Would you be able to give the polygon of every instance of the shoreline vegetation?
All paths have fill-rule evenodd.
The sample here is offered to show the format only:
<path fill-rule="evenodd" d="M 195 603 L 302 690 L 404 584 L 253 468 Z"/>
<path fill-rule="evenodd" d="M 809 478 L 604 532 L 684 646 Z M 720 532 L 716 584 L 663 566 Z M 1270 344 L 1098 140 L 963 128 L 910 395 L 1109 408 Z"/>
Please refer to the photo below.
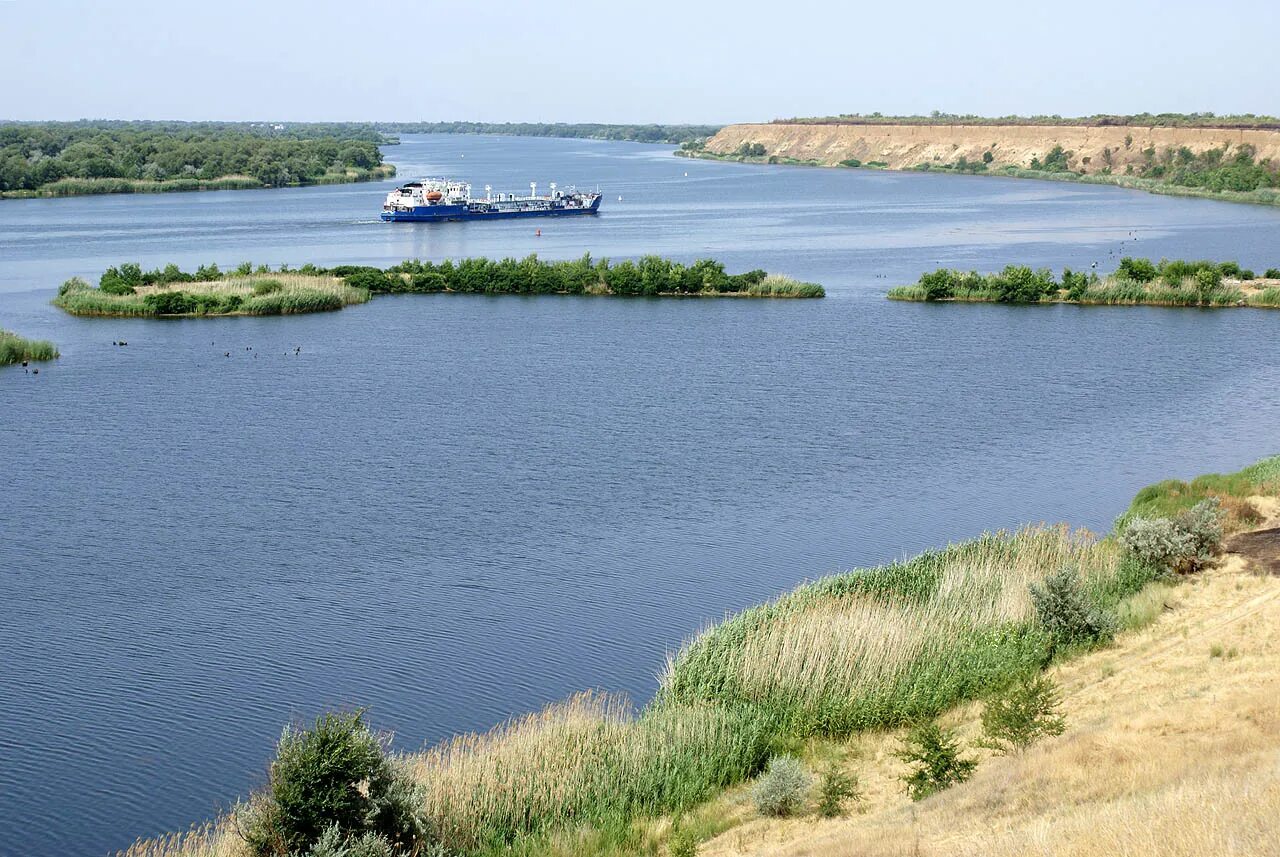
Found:
<path fill-rule="evenodd" d="M 83 121 L 67 122 L 9 123 L 0 125 L 0 198 L 58 197 L 110 193 L 142 193 L 291 187 L 379 180 L 395 176 L 395 166 L 384 162 L 379 146 L 392 142 L 370 126 L 351 124 L 206 123 Z"/>
<path fill-rule="evenodd" d="M 20 363 L 24 365 L 29 362 L 54 360 L 60 356 L 59 351 L 51 341 L 29 339 L 7 330 L 0 329 L 0 366 Z"/>
<path fill-rule="evenodd" d="M 436 263 L 409 260 L 386 269 L 369 266 L 340 266 L 328 269 L 308 264 L 296 270 L 243 263 L 225 274 L 215 263 L 188 274 L 174 264 L 147 272 L 134 262 L 107 269 L 96 288 L 76 276 L 65 282 L 52 303 L 73 315 L 115 317 L 198 317 L 244 315 L 282 315 L 335 310 L 369 301 L 373 295 L 388 294 L 582 295 L 593 296 L 666 297 L 824 298 L 823 287 L 758 270 L 729 275 L 719 261 L 703 260 L 687 265 L 654 256 L 614 263 L 593 260 L 589 254 L 572 261 L 543 261 L 532 255 L 521 260 L 474 258 Z"/>
<path fill-rule="evenodd" d="M 891 288 L 885 296 L 891 300 L 925 302 L 1104 305 L 1108 306 L 1231 307 L 1280 308 L 1280 268 L 1267 269 L 1261 276 L 1232 262 L 1161 260 L 1156 264 L 1145 258 L 1123 257 L 1115 273 L 1102 277 L 1092 272 L 1075 272 L 1065 268 L 1059 280 L 1049 269 L 1033 270 L 1027 266 L 1008 265 L 999 273 L 984 274 L 943 269 L 924 274 L 916 284 Z"/>
<path fill-rule="evenodd" d="M 1001 753 L 1062 732 L 1054 685 L 1044 672 L 1110 646 L 1116 634 L 1147 626 L 1162 613 L 1173 588 L 1211 563 L 1225 535 L 1258 523 L 1257 496 L 1280 496 L 1280 455 L 1235 473 L 1159 483 L 1141 490 L 1112 533 L 1102 538 L 1060 524 L 989 534 L 899 562 L 822 578 L 709 627 L 670 657 L 654 701 L 638 711 L 618 696 L 588 692 L 479 734 L 461 735 L 419 753 L 374 755 L 348 774 L 317 773 L 316 755 L 378 745 L 359 714 L 322 716 L 313 727 L 291 727 L 282 738 L 268 786 L 216 821 L 182 834 L 139 841 L 121 854 L 131 857 L 278 857 L 309 854 L 462 855 L 695 855 L 704 840 L 753 819 L 796 812 L 808 803 L 809 777 L 799 759 L 821 748 L 891 729 L 905 732 L 902 760 L 922 767 L 900 769 L 913 799 L 956 786 L 989 761 L 961 756 L 957 739 L 934 719 L 969 701 L 986 699 L 997 744 L 981 745 Z M 841 803 L 859 799 L 857 781 L 832 768 L 822 777 L 822 813 L 842 814 Z M 331 810 L 317 818 L 333 788 L 365 803 L 340 817 Z M 755 776 L 755 813 L 725 796 Z M 378 790 L 356 786 L 385 767 Z"/>

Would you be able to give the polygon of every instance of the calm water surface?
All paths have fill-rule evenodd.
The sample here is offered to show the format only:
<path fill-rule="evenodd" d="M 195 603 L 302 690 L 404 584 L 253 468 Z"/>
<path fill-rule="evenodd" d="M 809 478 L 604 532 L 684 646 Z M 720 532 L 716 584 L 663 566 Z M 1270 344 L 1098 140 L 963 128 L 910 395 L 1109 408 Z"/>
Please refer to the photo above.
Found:
<path fill-rule="evenodd" d="M 0 369 L 0 458 L 5 513 L 0 528 L 0 773 L 0 854 L 98 854 L 209 817 L 260 782 L 280 724 L 334 706 L 361 705 L 408 750 L 595 686 L 647 698 L 665 652 L 706 622 L 823 573 L 883 561 L 988 529 L 1056 519 L 1105 529 L 1139 486 L 1166 476 L 1237 467 L 1280 448 L 1280 314 L 1252 311 L 907 305 L 884 302 L 880 292 L 939 264 L 992 269 L 1011 261 L 1108 269 L 1123 254 L 1232 258 L 1258 268 L 1280 264 L 1280 211 L 1087 187 L 968 177 L 753 167 L 672 159 L 667 147 L 535 139 L 419 136 L 388 152 L 405 177 L 442 172 L 516 191 L 532 180 L 602 187 L 607 199 L 600 217 L 539 223 L 381 224 L 375 217 L 385 186 L 0 202 L 0 325 L 57 341 L 64 357 L 35 376 Z M 537 252 L 547 257 L 716 256 L 737 270 L 758 266 L 825 283 L 829 299 L 803 302 L 429 296 L 384 298 L 340 313 L 284 319 L 219 319 L 158 322 L 67 318 L 47 305 L 58 281 L 115 263 L 372 262 Z"/>

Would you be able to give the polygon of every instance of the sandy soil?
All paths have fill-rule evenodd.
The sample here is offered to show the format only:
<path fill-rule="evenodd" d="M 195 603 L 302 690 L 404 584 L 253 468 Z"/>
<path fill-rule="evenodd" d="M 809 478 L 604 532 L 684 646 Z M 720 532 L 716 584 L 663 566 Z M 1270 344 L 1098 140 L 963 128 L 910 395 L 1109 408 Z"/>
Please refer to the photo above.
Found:
<path fill-rule="evenodd" d="M 1123 174 L 1127 165 L 1137 167 L 1144 162 L 1143 150 L 1153 146 L 1157 152 L 1185 146 L 1197 154 L 1212 148 L 1224 148 L 1229 152 L 1246 143 L 1255 147 L 1256 157 L 1280 160 L 1280 131 L 1120 126 L 1094 127 L 1060 126 L 871 125 L 740 124 L 727 126 L 707 142 L 707 150 L 719 154 L 733 153 L 742 143 L 762 143 L 767 154 L 834 165 L 845 159 L 885 162 L 889 169 L 911 168 L 923 163 L 953 164 L 962 156 L 971 162 L 981 162 L 986 151 L 992 153 L 991 169 L 1007 166 L 1028 167 L 1033 157 L 1043 159 L 1056 144 L 1071 153 L 1070 169 L 1095 174 L 1109 165 L 1114 173 Z"/>

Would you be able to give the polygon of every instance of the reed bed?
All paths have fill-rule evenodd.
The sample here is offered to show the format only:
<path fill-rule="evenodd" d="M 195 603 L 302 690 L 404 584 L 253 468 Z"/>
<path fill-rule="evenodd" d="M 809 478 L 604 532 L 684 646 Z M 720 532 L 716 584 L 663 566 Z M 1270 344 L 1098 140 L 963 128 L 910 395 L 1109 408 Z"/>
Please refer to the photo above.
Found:
<path fill-rule="evenodd" d="M 5 365 L 30 361 L 41 361 L 55 359 L 60 355 L 54 343 L 44 340 L 31 340 L 9 331 L 0 329 L 0 365 Z"/>
<path fill-rule="evenodd" d="M 72 282 L 63 287 L 54 303 L 69 313 L 86 316 L 138 317 L 227 315 L 274 315 L 339 310 L 348 305 L 367 302 L 371 296 L 367 289 L 349 285 L 339 277 L 291 272 L 273 272 L 246 276 L 227 276 L 220 279 L 162 284 L 138 285 L 131 294 L 114 294 Z"/>
<path fill-rule="evenodd" d="M 656 705 L 688 705 L 704 700 L 759 706 L 767 718 L 792 734 L 842 735 L 862 729 L 894 726 L 917 721 L 1041 667 L 1051 654 L 1049 639 L 1035 627 L 1028 585 L 1065 566 L 1076 567 L 1100 606 L 1112 606 L 1150 579 L 1149 573 L 1123 560 L 1115 546 L 1061 526 L 1029 528 L 1015 533 L 998 533 L 922 555 L 910 561 L 828 577 L 731 618 L 695 638 L 669 659 Z"/>
<path fill-rule="evenodd" d="M 609 694 L 587 692 L 528 716 L 511 721 L 487 733 L 462 735 L 405 761 L 426 793 L 426 813 L 447 848 L 467 853 L 499 848 L 525 837 L 572 825 L 681 811 L 705 799 L 717 789 L 746 778 L 758 770 L 769 754 L 769 731 L 756 712 L 739 707 L 704 704 L 650 711 L 638 717 L 625 699 Z"/>
<path fill-rule="evenodd" d="M 818 284 L 800 281 L 783 275 L 771 274 L 763 278 L 760 282 L 752 284 L 746 290 L 745 295 L 752 297 L 799 298 L 813 298 L 826 296 L 824 288 Z"/>
<path fill-rule="evenodd" d="M 1237 472 L 1225 474 L 1204 474 L 1189 481 L 1167 480 L 1144 487 L 1135 496 L 1129 508 L 1116 522 L 1117 531 L 1123 531 L 1130 521 L 1139 518 L 1174 517 L 1207 499 L 1217 499 L 1226 515 L 1225 523 L 1229 531 L 1241 529 L 1259 523 L 1263 518 L 1247 499 L 1255 495 L 1280 495 L 1280 454 L 1261 460 Z"/>

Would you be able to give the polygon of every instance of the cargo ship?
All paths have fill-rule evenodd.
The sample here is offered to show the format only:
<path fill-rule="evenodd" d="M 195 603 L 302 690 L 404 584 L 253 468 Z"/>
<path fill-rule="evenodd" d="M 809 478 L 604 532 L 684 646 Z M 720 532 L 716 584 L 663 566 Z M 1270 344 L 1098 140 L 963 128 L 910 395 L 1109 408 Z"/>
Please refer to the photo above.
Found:
<path fill-rule="evenodd" d="M 493 219 L 522 217 L 596 214 L 602 198 L 599 192 L 582 192 L 575 189 L 560 190 L 551 182 L 549 194 L 538 196 L 536 182 L 530 182 L 530 196 L 495 192 L 486 184 L 484 198 L 472 198 L 470 183 L 438 178 L 429 178 L 404 184 L 387 195 L 381 214 L 382 221 L 438 222 Z"/>

